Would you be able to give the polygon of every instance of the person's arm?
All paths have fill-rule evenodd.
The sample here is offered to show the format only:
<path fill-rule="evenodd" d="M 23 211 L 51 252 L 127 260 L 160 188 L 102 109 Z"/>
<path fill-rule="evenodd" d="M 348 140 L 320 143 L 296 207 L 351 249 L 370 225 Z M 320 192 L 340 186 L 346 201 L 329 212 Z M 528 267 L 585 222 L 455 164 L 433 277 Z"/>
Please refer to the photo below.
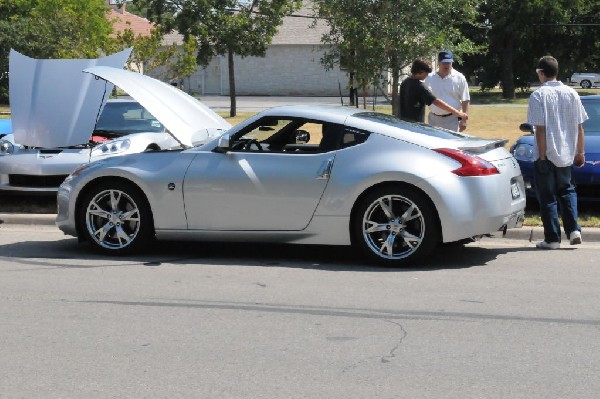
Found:
<path fill-rule="evenodd" d="M 535 128 L 535 139 L 537 144 L 539 157 L 540 160 L 546 160 L 546 133 L 545 126 L 543 125 L 536 125 Z"/>
<path fill-rule="evenodd" d="M 584 132 L 582 124 L 578 124 L 578 135 L 576 153 L 574 158 L 574 162 L 575 166 L 580 167 L 584 166 L 585 160 L 585 155 L 584 136 Z"/>
<path fill-rule="evenodd" d="M 469 106 L 470 104 L 470 100 L 466 100 L 461 102 L 461 107 L 462 111 L 466 116 L 468 113 Z M 467 119 L 469 118 L 461 118 L 461 120 L 459 124 L 459 131 L 461 132 L 467 129 Z"/>
<path fill-rule="evenodd" d="M 434 105 L 442 109 L 455 115 L 463 121 L 465 121 L 469 118 L 466 112 L 460 112 L 462 111 L 456 109 L 437 97 L 433 102 Z"/>

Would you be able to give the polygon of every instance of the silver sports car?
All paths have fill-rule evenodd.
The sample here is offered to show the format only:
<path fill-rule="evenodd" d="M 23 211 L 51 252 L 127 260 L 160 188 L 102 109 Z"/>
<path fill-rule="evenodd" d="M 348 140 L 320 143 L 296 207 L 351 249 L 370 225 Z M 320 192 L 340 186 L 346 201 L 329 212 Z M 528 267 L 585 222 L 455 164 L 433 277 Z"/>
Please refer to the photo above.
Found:
<path fill-rule="evenodd" d="M 87 241 L 103 252 L 118 254 L 144 250 L 154 238 L 173 240 L 259 241 L 353 246 L 375 261 L 391 265 L 398 265 L 426 257 L 438 243 L 459 241 L 522 225 L 525 203 L 523 180 L 517 162 L 505 148 L 505 140 L 488 140 L 402 121 L 392 116 L 353 108 L 305 106 L 288 106 L 269 109 L 234 127 L 220 137 L 202 146 L 179 151 L 143 153 L 111 158 L 80 167 L 59 187 L 57 224 L 61 231 Z M 122 87 L 120 80 L 128 80 L 131 72 L 97 67 L 86 70 Z"/>

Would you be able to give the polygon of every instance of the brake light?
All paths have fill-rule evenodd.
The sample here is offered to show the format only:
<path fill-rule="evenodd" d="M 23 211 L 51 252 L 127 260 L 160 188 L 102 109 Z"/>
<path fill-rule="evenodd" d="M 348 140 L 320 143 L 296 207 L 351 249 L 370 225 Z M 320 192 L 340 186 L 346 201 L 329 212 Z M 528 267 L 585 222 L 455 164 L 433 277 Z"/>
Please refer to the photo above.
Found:
<path fill-rule="evenodd" d="M 482 176 L 499 174 L 498 169 L 491 163 L 475 155 L 461 150 L 444 148 L 434 149 L 434 151 L 460 162 L 461 167 L 452 171 L 452 173 L 461 176 Z"/>

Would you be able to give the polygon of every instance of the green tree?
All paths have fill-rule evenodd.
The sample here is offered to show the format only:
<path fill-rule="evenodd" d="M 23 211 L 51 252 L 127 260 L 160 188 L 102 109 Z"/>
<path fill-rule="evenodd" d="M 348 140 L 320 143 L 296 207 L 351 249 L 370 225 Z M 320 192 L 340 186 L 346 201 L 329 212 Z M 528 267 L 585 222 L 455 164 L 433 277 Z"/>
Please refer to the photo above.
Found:
<path fill-rule="evenodd" d="M 147 7 L 149 19 L 161 24 L 166 31 L 175 28 L 186 37 L 193 37 L 196 41 L 198 50 L 196 60 L 199 65 L 207 66 L 213 57 L 227 55 L 230 93 L 230 116 L 236 116 L 236 97 L 234 67 L 234 54 L 242 57 L 251 56 L 264 56 L 268 47 L 282 22 L 284 17 L 300 7 L 300 2 L 295 0 L 135 0 L 135 6 Z"/>
<path fill-rule="evenodd" d="M 322 42 L 329 46 L 321 62 L 329 69 L 338 62 L 348 69 L 361 88 L 370 84 L 379 85 L 381 81 L 381 71 L 387 71 L 391 75 L 392 99 L 393 112 L 397 113 L 399 105 L 399 93 L 400 71 L 418 56 L 432 55 L 443 48 L 450 48 L 458 55 L 476 51 L 471 41 L 462 35 L 458 27 L 466 21 L 473 21 L 476 15 L 475 8 L 480 0 L 447 0 L 443 2 L 436 0 L 314 0 L 317 5 L 315 17 L 327 21 L 331 31 L 322 37 Z"/>
<path fill-rule="evenodd" d="M 106 16 L 108 10 L 104 0 L 0 0 L 0 101 L 6 101 L 8 94 L 8 81 L 7 77 L 9 52 L 11 48 L 33 58 L 90 58 L 99 56 L 109 39 L 112 27 Z"/>
<path fill-rule="evenodd" d="M 187 77 L 191 76 L 197 70 L 196 58 L 197 44 L 193 37 L 189 36 L 184 40 L 182 51 L 177 51 L 175 57 L 175 62 L 171 63 L 169 67 L 169 73 L 170 79 L 182 81 Z"/>
<path fill-rule="evenodd" d="M 463 32 L 470 35 L 474 41 L 485 48 L 481 53 L 467 57 L 465 61 L 466 70 L 478 77 L 483 89 L 494 87 L 498 82 L 502 82 L 502 94 L 504 99 L 514 99 L 516 88 L 527 88 L 530 81 L 537 80 L 534 70 L 537 60 L 542 56 L 550 54 L 558 59 L 563 73 L 578 65 L 597 65 L 599 45 L 597 39 L 598 28 L 585 27 L 581 22 L 595 21 L 600 11 L 600 2 L 584 0 L 559 0 L 552 2 L 544 2 L 537 0 L 485 0 L 478 9 L 478 20 L 484 29 L 475 29 L 471 26 L 465 26 Z"/>
<path fill-rule="evenodd" d="M 145 73 L 152 70 L 163 67 L 168 66 L 172 59 L 178 53 L 178 49 L 176 45 L 168 46 L 162 46 L 162 41 L 163 35 L 159 27 L 153 28 L 149 35 L 144 36 L 138 33 L 137 37 L 129 25 L 125 30 L 118 32 L 110 45 L 110 52 L 116 52 L 133 46 L 133 50 L 129 61 L 133 69 L 141 73 Z M 166 80 L 170 77 L 165 76 Z"/>

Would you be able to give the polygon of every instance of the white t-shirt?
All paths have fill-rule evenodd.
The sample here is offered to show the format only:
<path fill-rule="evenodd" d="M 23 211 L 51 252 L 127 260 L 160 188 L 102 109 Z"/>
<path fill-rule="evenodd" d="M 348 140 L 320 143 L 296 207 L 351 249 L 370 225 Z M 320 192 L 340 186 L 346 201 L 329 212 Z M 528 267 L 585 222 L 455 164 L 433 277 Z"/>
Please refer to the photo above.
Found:
<path fill-rule="evenodd" d="M 578 137 L 578 125 L 587 120 L 588 116 L 576 91 L 559 81 L 546 82 L 531 94 L 528 107 L 527 122 L 533 125 L 546 126 L 546 158 L 558 167 L 564 167 L 572 165 L 575 156 Z M 534 139 L 534 159 L 539 159 L 539 153 L 536 141 Z"/>
<path fill-rule="evenodd" d="M 453 69 L 450 72 L 446 77 L 442 78 L 437 72 L 434 72 L 427 77 L 424 83 L 435 96 L 456 109 L 461 110 L 461 103 L 464 101 L 470 101 L 469 88 L 465 76 L 461 73 Z M 446 115 L 448 112 L 432 104 L 430 107 L 430 111 L 438 115 Z"/>

